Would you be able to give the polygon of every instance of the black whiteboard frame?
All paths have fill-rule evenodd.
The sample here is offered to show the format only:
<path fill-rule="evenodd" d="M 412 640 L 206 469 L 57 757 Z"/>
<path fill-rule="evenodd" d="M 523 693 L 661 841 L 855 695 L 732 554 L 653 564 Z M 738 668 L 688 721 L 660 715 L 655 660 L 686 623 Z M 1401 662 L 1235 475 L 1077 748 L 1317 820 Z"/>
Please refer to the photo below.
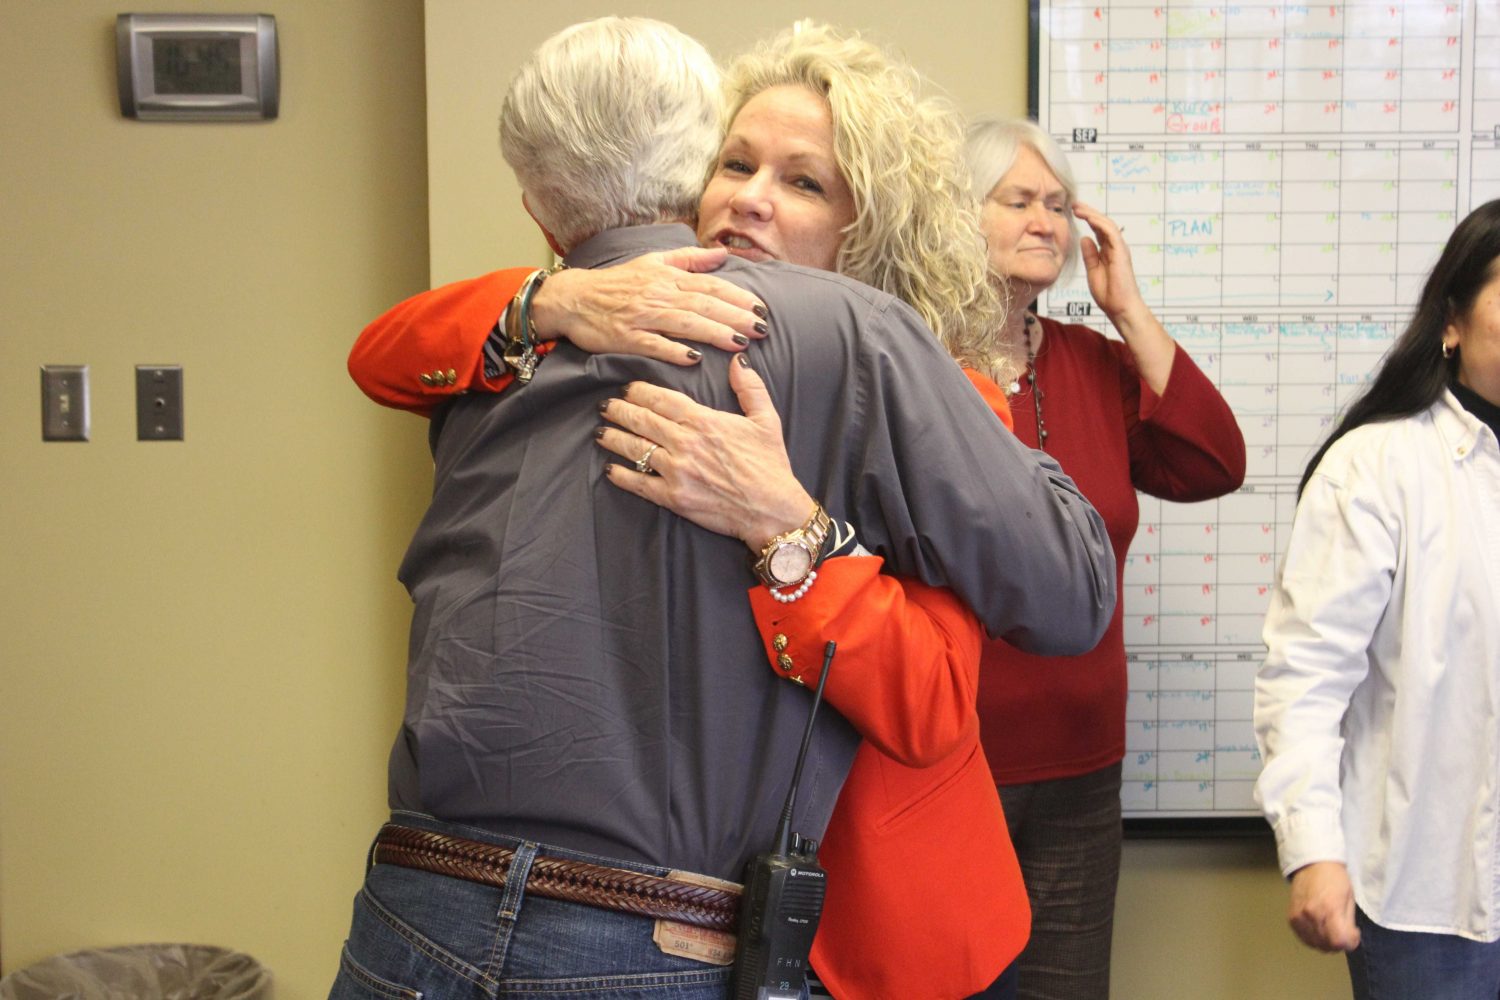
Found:
<path fill-rule="evenodd" d="M 1028 97 L 1027 104 L 1029 117 L 1034 121 L 1039 120 L 1040 108 L 1040 93 L 1039 76 L 1040 0 L 1029 0 L 1028 79 Z"/>
<path fill-rule="evenodd" d="M 1272 837 L 1272 831 L 1266 820 L 1259 816 L 1231 815 L 1193 815 L 1189 816 L 1127 816 L 1122 820 L 1126 839 L 1168 839 Z M 1028 77 L 1028 114 L 1034 121 L 1040 118 L 1040 55 L 1041 0 L 1029 0 Z"/>
<path fill-rule="evenodd" d="M 1273 832 L 1265 819 L 1257 816 L 1141 816 L 1123 818 L 1123 828 L 1126 839 L 1196 839 L 1219 838 L 1273 838 Z"/>

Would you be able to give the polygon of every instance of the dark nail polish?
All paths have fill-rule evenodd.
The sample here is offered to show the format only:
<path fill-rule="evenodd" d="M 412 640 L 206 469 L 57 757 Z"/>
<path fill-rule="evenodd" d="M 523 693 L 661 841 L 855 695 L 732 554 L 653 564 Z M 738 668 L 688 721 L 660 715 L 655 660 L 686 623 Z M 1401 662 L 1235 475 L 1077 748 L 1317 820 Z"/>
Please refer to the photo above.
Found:
<path fill-rule="evenodd" d="M 756 322 L 753 327 L 758 334 L 765 335 L 768 333 L 768 325 L 764 322 Z"/>
<path fill-rule="evenodd" d="M 607 412 L 611 400 L 607 399 L 599 404 L 598 408 L 601 413 Z"/>
<path fill-rule="evenodd" d="M 749 341 L 747 337 L 741 334 L 735 333 L 732 338 L 735 343 L 742 346 L 748 345 Z"/>
<path fill-rule="evenodd" d="M 735 360 L 743 367 L 749 368 L 750 366 L 748 355 L 742 353 L 735 355 Z"/>
<path fill-rule="evenodd" d="M 754 314 L 764 320 L 768 318 L 768 313 L 765 307 L 761 304 L 757 304 L 752 307 Z"/>
<path fill-rule="evenodd" d="M 595 430 L 594 437 L 601 440 L 604 435 L 606 428 L 600 427 Z"/>
<path fill-rule="evenodd" d="M 686 354 L 690 360 L 696 362 L 702 359 L 702 353 L 694 349 L 689 349 Z"/>

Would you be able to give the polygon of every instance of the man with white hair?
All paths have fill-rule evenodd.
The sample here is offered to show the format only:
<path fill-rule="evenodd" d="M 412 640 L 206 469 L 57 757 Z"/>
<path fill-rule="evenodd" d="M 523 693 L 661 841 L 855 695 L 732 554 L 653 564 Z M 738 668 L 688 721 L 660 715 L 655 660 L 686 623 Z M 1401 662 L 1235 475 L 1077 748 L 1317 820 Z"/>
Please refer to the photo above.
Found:
<path fill-rule="evenodd" d="M 433 419 L 434 497 L 399 571 L 414 600 L 405 719 L 389 761 L 392 820 L 377 837 L 333 996 L 596 995 L 687 1000 L 727 995 L 724 932 L 732 929 L 745 861 L 771 846 L 810 705 L 809 693 L 771 675 L 745 595 L 748 564 L 740 541 L 701 529 L 610 484 L 595 439 L 600 405 L 646 377 L 723 410 L 735 409 L 726 355 L 713 350 L 691 369 L 627 356 L 591 356 L 563 343 L 505 394 L 457 396 Z M 1024 547 L 1038 580 L 1084 575 L 1100 630 L 1113 607 L 1113 565 L 1099 516 L 1007 433 L 913 310 L 889 296 L 829 272 L 731 260 L 720 273 L 768 304 L 777 332 L 737 358 L 759 370 L 784 417 L 787 448 L 800 481 L 859 526 L 863 545 L 886 555 L 893 571 L 953 587 L 997 635 L 1022 627 L 1034 600 L 1008 554 Z M 527 207 L 570 268 L 592 268 L 695 244 L 689 221 L 719 137 L 717 69 L 700 45 L 661 22 L 607 17 L 567 29 L 542 44 L 511 85 L 502 108 L 502 151 L 520 179 Z M 804 836 L 820 838 L 859 738 L 841 716 L 823 711 L 813 732 L 793 825 Z M 1037 552 L 1037 532 L 1057 541 L 1055 553 Z"/>

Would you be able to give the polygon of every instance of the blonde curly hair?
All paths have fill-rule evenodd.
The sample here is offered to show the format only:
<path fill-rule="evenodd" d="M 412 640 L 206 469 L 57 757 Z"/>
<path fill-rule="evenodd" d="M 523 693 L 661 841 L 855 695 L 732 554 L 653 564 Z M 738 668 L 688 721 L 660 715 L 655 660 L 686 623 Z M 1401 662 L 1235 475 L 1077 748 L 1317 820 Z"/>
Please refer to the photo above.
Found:
<path fill-rule="evenodd" d="M 844 230 L 835 270 L 898 297 L 914 308 L 959 363 L 1007 384 L 1019 370 L 1012 346 L 1001 341 L 1005 308 L 1000 291 L 989 279 L 987 255 L 964 156 L 964 129 L 961 117 L 945 100 L 919 97 L 922 79 L 916 70 L 858 35 L 804 20 L 733 61 L 725 74 L 727 124 L 759 92 L 785 84 L 804 87 L 827 99 L 832 116 L 835 160 L 852 194 L 857 216 Z"/>

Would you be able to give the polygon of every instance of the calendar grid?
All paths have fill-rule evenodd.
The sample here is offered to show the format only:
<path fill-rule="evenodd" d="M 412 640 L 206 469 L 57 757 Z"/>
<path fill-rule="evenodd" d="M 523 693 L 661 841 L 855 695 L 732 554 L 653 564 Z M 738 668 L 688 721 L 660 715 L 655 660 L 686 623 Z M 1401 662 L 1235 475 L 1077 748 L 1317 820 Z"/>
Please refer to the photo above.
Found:
<path fill-rule="evenodd" d="M 1260 764 L 1251 729 L 1250 690 L 1263 651 L 1260 632 L 1305 464 L 1402 329 L 1449 232 L 1473 206 L 1500 195 L 1500 0 L 1241 4 L 1196 0 L 1042 1 L 1038 75 L 1040 124 L 1064 146 L 1083 199 L 1117 220 L 1126 235 L 1143 295 L 1176 340 L 1219 387 L 1238 418 L 1247 445 L 1247 479 L 1239 492 L 1200 504 L 1173 504 L 1142 495 L 1140 528 L 1126 558 L 1123 599 L 1130 672 L 1124 802 L 1127 817 L 1257 815 L 1250 793 Z M 1079 273 L 1043 296 L 1042 311 L 1112 332 L 1094 312 L 1084 277 Z"/>

